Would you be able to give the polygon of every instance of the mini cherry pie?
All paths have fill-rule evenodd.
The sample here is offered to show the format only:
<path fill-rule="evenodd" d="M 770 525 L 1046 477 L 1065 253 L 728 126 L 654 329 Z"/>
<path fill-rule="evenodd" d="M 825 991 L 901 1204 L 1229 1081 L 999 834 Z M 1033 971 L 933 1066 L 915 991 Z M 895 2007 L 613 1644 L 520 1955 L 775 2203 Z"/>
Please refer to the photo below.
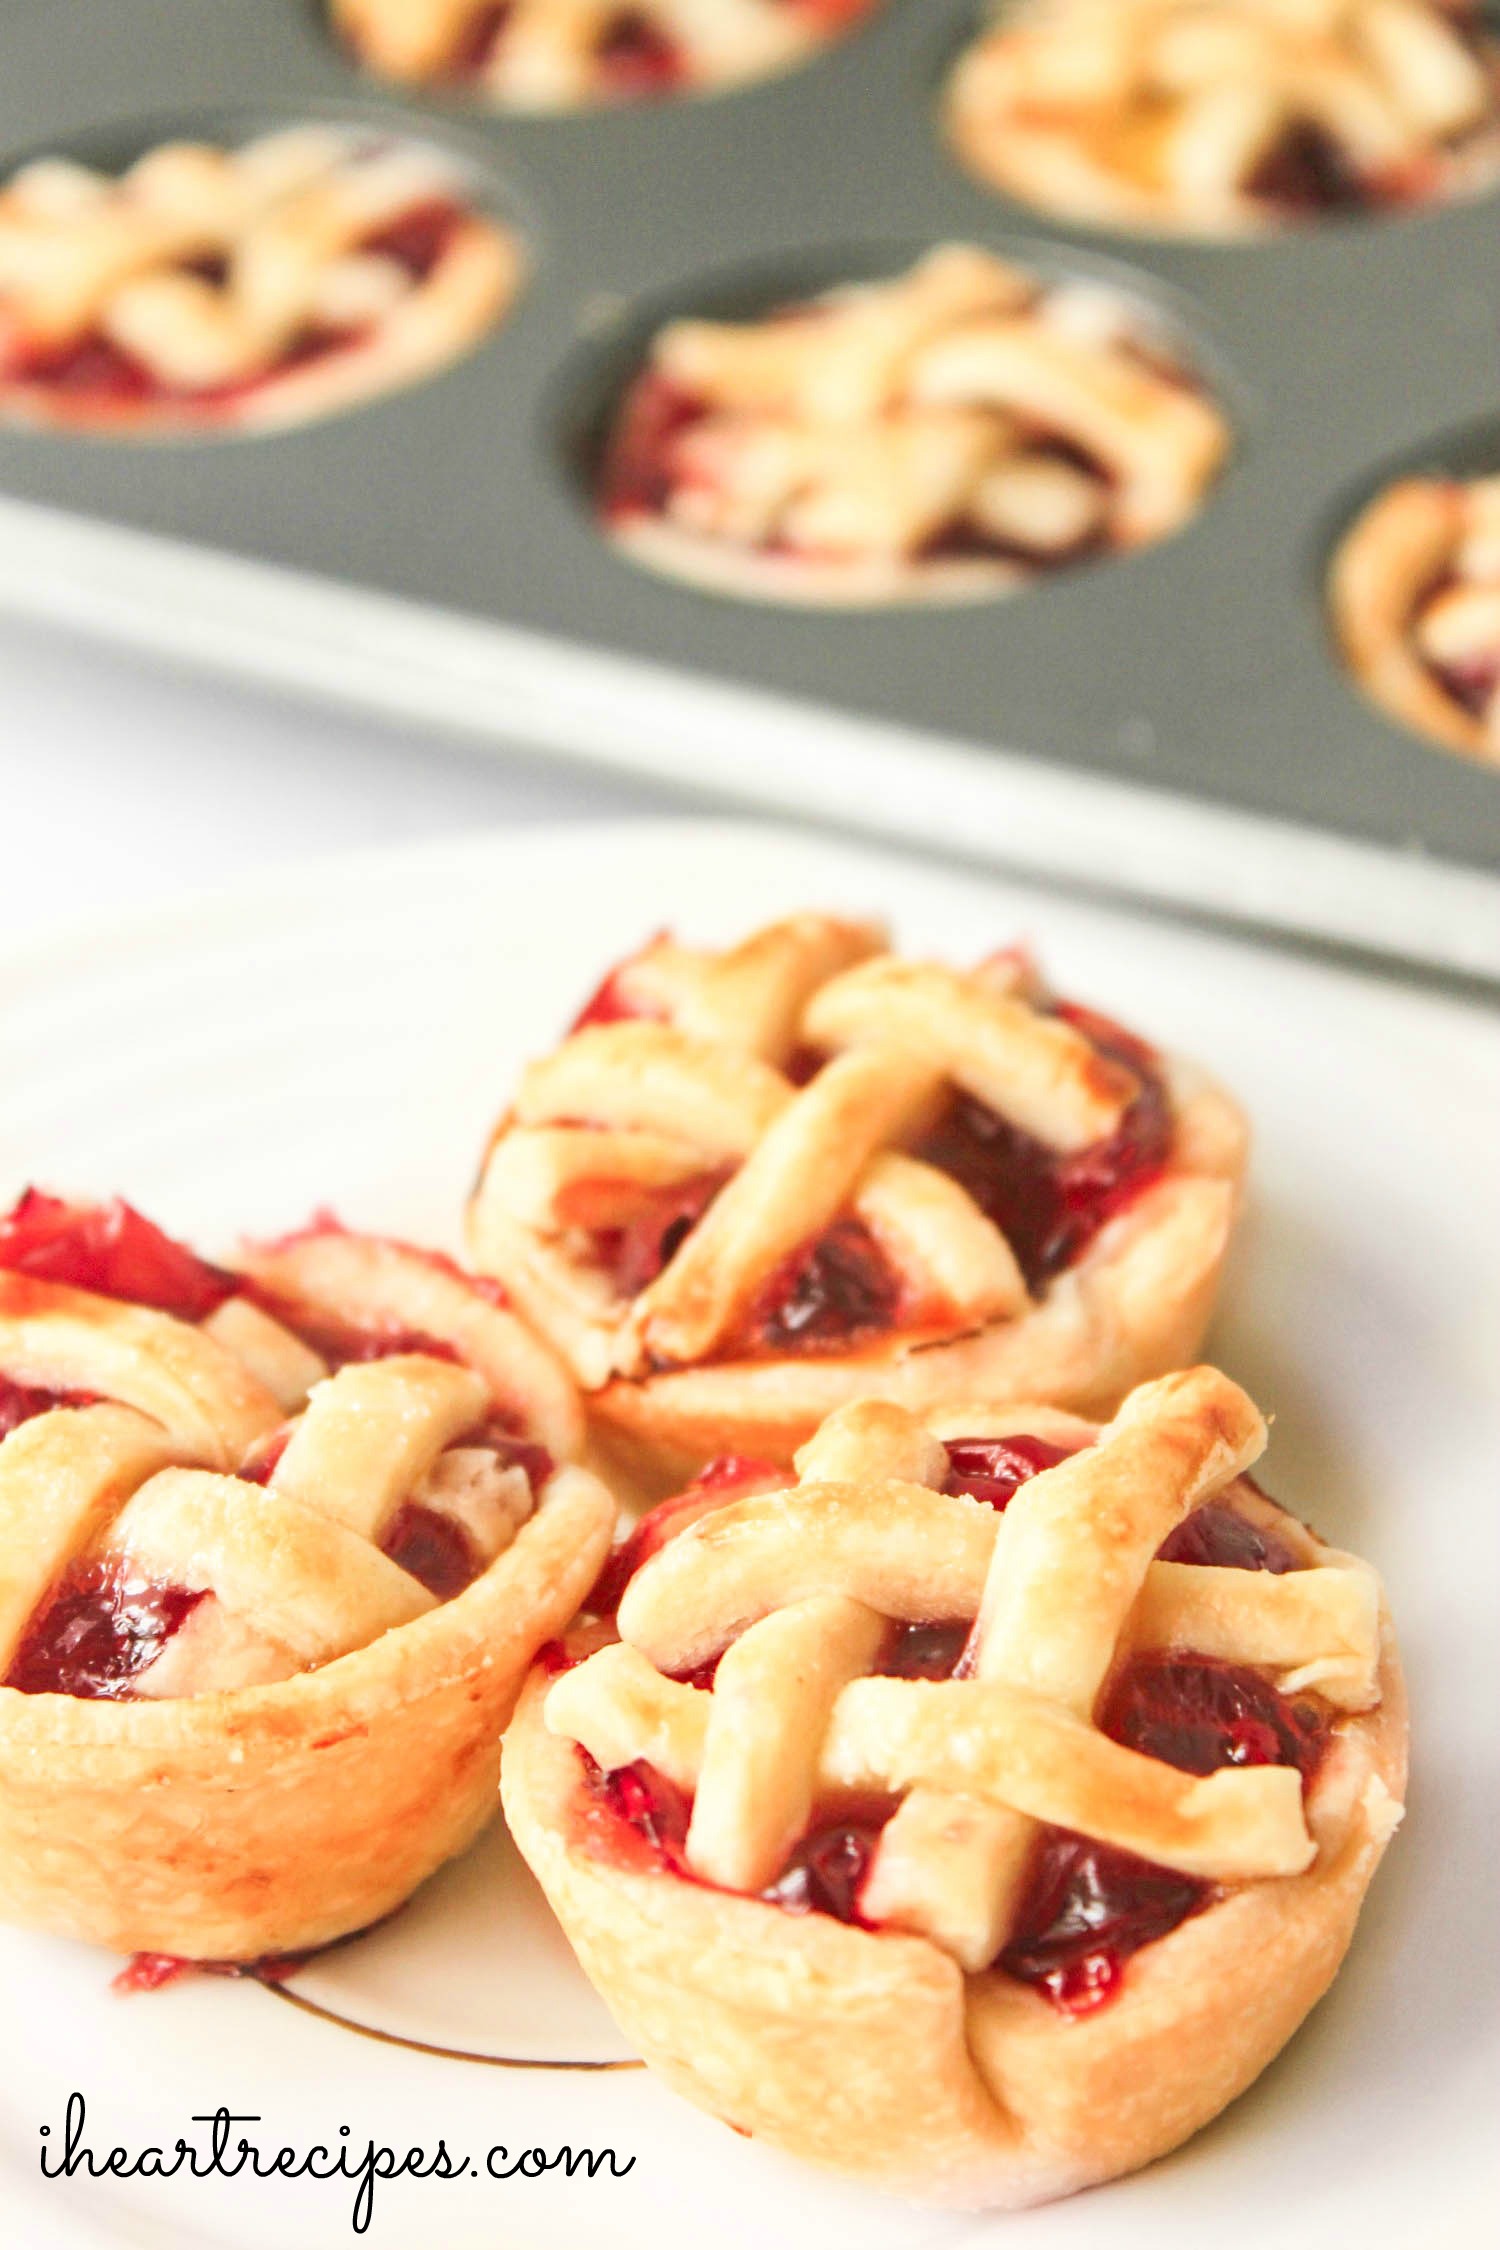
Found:
<path fill-rule="evenodd" d="M 852 604 L 988 596 L 1074 562 L 1156 542 L 1181 528 L 1199 509 L 1228 452 L 1229 427 L 1175 348 L 1122 293 L 1091 282 L 1051 282 L 975 247 L 944 245 L 895 278 L 844 286 L 744 322 L 676 319 L 661 329 L 619 405 L 602 451 L 598 505 L 607 534 L 639 562 L 733 594 Z"/>
<path fill-rule="evenodd" d="M 501 1732 L 532 1655 L 572 1617 L 606 1553 L 615 1509 L 602 1484 L 552 1451 L 576 1440 L 581 1420 L 557 1367 L 486 1288 L 421 1253 L 324 1230 L 261 1255 L 300 1317 L 311 1307 L 338 1369 L 259 1305 L 237 1274 L 205 1264 L 124 1205 L 72 1205 L 31 1192 L 0 1226 L 0 1915 L 125 1951 L 239 1961 L 316 1945 L 381 1917 L 472 1836 L 493 1811 Z M 535 1416 L 527 1385 L 544 1368 Z"/>
<path fill-rule="evenodd" d="M 278 428 L 336 411 L 434 373 L 468 349 L 506 310 L 521 277 L 519 245 L 506 230 L 474 210 L 453 166 L 431 151 L 393 138 L 319 126 L 276 132 L 233 150 L 179 141 L 156 145 L 116 178 L 57 157 L 25 164 L 0 192 L 0 411 L 27 421 L 120 434 Z"/>
<path fill-rule="evenodd" d="M 723 90 L 785 71 L 809 60 L 869 12 L 876 0 L 329 0 L 335 29 L 361 62 L 377 74 L 403 82 L 464 88 L 496 108 L 536 111 L 568 110 Z"/>
<path fill-rule="evenodd" d="M 1392 717 L 1449 748 L 1481 759 L 1500 760 L 1500 476 L 1465 480 L 1438 477 L 1405 479 L 1381 492 L 1360 515 L 1338 549 L 1329 583 L 1333 624 L 1347 665 L 1365 692 Z"/>
<path fill-rule="evenodd" d="M 1488 34 L 1479 0 L 1019 0 L 1004 0 L 991 25 L 963 55 L 949 80 L 946 126 L 961 161 L 989 184 L 1075 222 L 1219 236 L 1259 232 L 1337 214 L 1428 202 L 1478 190 L 1500 173 L 1500 48 Z"/>
<path fill-rule="evenodd" d="M 543 1656 L 507 1739 L 503 1794 L 512 1828 L 588 1973 L 647 2062 L 700 2107 L 801 2156 L 923 2200 L 977 2206 L 1033 2203 L 1136 2168 L 1183 2141 L 1254 2079 L 1330 1983 L 1401 1805 L 1406 1727 L 1398 1664 L 1376 1574 L 1314 1536 L 1248 1481 L 1265 1426 L 1246 1394 L 1212 1368 L 1198 1368 L 1141 1386 L 1102 1430 L 1046 1406 L 956 1407 L 924 1420 L 886 1402 L 840 1408 L 798 1457 L 796 1479 L 756 1462 L 726 1463 L 637 1528 L 592 1599 L 602 1618 Z"/>
<path fill-rule="evenodd" d="M 1073 1406 L 1109 1405 L 1135 1382 L 1193 1355 L 1209 1316 L 1234 1219 L 1245 1158 L 1244 1121 L 1226 1094 L 1106 1019 L 1050 995 L 1023 954 L 1000 954 L 970 972 L 896 958 L 873 927 L 802 914 L 721 953 L 697 953 L 663 937 L 611 973 L 562 1047 L 528 1069 L 485 1159 L 470 1213 L 471 1254 L 571 1364 L 603 1441 L 659 1491 L 723 1450 L 785 1461 L 839 1403 L 875 1394 L 921 1408 L 955 1397 L 1045 1396 Z"/>

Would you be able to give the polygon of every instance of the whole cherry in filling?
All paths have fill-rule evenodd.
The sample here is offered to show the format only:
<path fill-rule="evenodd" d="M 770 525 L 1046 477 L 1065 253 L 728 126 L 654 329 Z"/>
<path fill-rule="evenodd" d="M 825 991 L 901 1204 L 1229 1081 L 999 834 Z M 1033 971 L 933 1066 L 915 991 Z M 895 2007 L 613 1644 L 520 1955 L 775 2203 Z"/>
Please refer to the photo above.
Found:
<path fill-rule="evenodd" d="M 999 1965 L 1006 1973 L 1035 1986 L 1066 2013 L 1083 2013 L 1099 2005 L 1119 1989 L 1129 1957 L 1214 1901 L 1215 1887 L 1079 1836 L 1052 1830 L 1041 1837 L 1023 1901 Z M 1291 1702 L 1253 1669 L 1204 1658 L 1144 1654 L 1131 1660 L 1109 1690 L 1098 1720 L 1102 1732 L 1130 1748 L 1196 1775 L 1234 1766 L 1290 1765 L 1310 1780 L 1329 1741 L 1329 1715 L 1310 1701 Z"/>
<path fill-rule="evenodd" d="M 871 1233 L 858 1219 L 845 1216 L 783 1264 L 760 1293 L 746 1323 L 749 1340 L 761 1349 L 773 1352 L 838 1351 L 853 1340 L 891 1328 L 901 1311 L 902 1285 Z"/>
<path fill-rule="evenodd" d="M 205 1596 L 202 1592 L 146 1580 L 114 1564 L 77 1563 L 63 1576 L 46 1604 L 35 1613 L 3 1683 L 25 1694 L 54 1693 L 93 1699 L 119 1700 L 134 1694 L 134 1684 Z"/>
<path fill-rule="evenodd" d="M 1066 1155 L 1039 1141 L 968 1095 L 958 1095 L 914 1153 L 953 1177 L 1005 1235 L 1033 1294 L 1078 1260 L 1101 1229 L 1161 1175 L 1172 1150 L 1172 1121 L 1168 1097 L 1153 1050 L 1105 1017 L 1068 1003 L 1055 1003 L 1051 1012 L 1086 1035 L 1100 1057 L 1129 1069 L 1139 1086 L 1110 1136 Z"/>

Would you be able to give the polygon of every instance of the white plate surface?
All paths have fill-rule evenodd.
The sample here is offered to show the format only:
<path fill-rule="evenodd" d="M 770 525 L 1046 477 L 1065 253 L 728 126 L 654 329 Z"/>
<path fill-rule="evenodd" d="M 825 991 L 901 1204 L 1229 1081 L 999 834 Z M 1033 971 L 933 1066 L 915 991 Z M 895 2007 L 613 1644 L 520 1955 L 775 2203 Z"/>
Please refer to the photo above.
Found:
<path fill-rule="evenodd" d="M 1213 1349 L 1275 1414 L 1271 1487 L 1330 1536 L 1370 1554 L 1388 1576 L 1406 1648 L 1415 1714 L 1413 1805 L 1335 1993 L 1255 2090 L 1185 2151 L 1132 2181 L 1017 2219 L 925 2214 L 827 2181 L 693 2113 L 634 2068 L 558 2069 L 626 2054 L 500 1833 L 434 1881 L 400 1920 L 305 1971 L 295 2005 L 256 1986 L 201 1980 L 126 2001 L 109 1993 L 110 1962 L 83 1948 L 0 1931 L 0 2240 L 30 2249 L 319 2250 L 354 2240 L 348 2182 L 41 2179 L 41 2126 L 57 2145 L 68 2094 L 83 2093 L 92 2147 L 173 2145 L 195 2114 L 228 2105 L 263 2149 L 348 2141 L 461 2150 L 478 2174 L 378 2187 L 369 2244 L 522 2250 L 689 2250 L 932 2250 L 982 2243 L 1023 2250 L 1193 2250 L 1489 2244 L 1500 2185 L 1493 2117 L 1500 2047 L 1494 1890 L 1500 1317 L 1499 1025 L 1456 1002 L 799 835 L 667 823 L 525 834 L 310 866 L 0 963 L 0 1193 L 31 1177 L 83 1193 L 119 1190 L 212 1249 L 331 1201 L 349 1219 L 448 1241 L 483 1134 L 523 1058 L 546 1047 L 607 962 L 664 923 L 711 940 L 799 903 L 887 913 L 906 944 L 963 958 L 1030 936 L 1059 987 L 1204 1060 L 1246 1099 L 1257 1129 L 1253 1204 Z M 627 2176 L 489 2180 L 484 2155 L 497 2145 L 614 2148 Z"/>

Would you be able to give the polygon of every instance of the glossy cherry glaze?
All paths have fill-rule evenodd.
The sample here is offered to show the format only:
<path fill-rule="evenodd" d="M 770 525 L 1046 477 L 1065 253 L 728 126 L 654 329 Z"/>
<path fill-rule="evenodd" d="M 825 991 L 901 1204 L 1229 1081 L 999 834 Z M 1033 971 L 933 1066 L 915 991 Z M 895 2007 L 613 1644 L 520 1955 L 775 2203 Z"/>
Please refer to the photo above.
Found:
<path fill-rule="evenodd" d="M 1063 2011 L 1077 2015 L 1095 2008 L 1119 1989 L 1129 1957 L 1214 1901 L 1215 1887 L 1064 1831 L 1048 1830 L 1039 1842 L 1026 1893 L 999 1965 L 1005 1972 L 1035 1986 Z M 1290 1765 L 1310 1781 L 1330 1738 L 1329 1714 L 1308 1700 L 1291 1702 L 1253 1669 L 1202 1658 L 1141 1655 L 1132 1660 L 1112 1684 L 1098 1718 L 1100 1730 L 1119 1743 L 1199 1776 L 1226 1767 Z"/>
<path fill-rule="evenodd" d="M 206 1595 L 202 1592 L 146 1580 L 117 1564 L 77 1563 L 66 1572 L 43 1607 L 34 1614 L 3 1683 L 25 1694 L 54 1693 L 90 1699 L 123 1700 L 135 1694 L 135 1683 Z"/>
<path fill-rule="evenodd" d="M 958 1095 L 915 1153 L 953 1177 L 1004 1233 L 1033 1294 L 1078 1260 L 1105 1224 L 1163 1174 L 1171 1152 L 1173 1128 L 1169 1098 L 1153 1051 L 1108 1019 L 1068 1003 L 1056 1003 L 1051 1012 L 1085 1034 L 1104 1061 L 1129 1069 L 1139 1085 L 1113 1133 L 1070 1155 L 1057 1152 L 967 1095 Z"/>
<path fill-rule="evenodd" d="M 895 1326 L 902 1312 L 903 1284 L 870 1232 L 858 1219 L 845 1215 L 783 1264 L 759 1293 L 744 1323 L 744 1348 L 772 1354 L 839 1352 Z"/>
<path fill-rule="evenodd" d="M 238 1277 L 199 1258 L 118 1197 L 98 1204 L 74 1204 L 29 1187 L 0 1223 L 0 1269 L 157 1309 L 196 1323 L 240 1290 Z"/>
<path fill-rule="evenodd" d="M 848 1813 L 840 1820 L 812 1831 L 797 1847 L 781 1876 L 760 1895 L 767 1901 L 792 1914 L 823 1913 L 855 1926 L 864 1926 L 857 1901 L 882 1829 L 895 1809 L 891 1801 L 877 1800 Z"/>
<path fill-rule="evenodd" d="M 1300 1558 L 1292 1546 L 1275 1531 L 1249 1521 L 1224 1501 L 1207 1502 L 1187 1517 L 1167 1539 L 1159 1551 L 1158 1560 L 1192 1565 L 1266 1571 L 1278 1575 L 1300 1567 Z"/>
<path fill-rule="evenodd" d="M 1021 1485 L 1040 1472 L 1067 1459 L 1076 1448 L 1060 1446 L 1034 1436 L 1019 1434 L 996 1439 L 956 1439 L 945 1442 L 950 1467 L 942 1489 L 947 1493 L 969 1496 L 1002 1512 Z"/>

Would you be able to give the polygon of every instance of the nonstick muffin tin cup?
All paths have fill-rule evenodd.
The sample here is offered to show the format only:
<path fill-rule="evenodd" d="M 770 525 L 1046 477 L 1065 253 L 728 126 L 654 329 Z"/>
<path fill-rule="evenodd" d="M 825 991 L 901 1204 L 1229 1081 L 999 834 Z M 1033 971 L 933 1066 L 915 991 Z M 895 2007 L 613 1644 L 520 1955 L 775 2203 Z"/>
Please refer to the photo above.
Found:
<path fill-rule="evenodd" d="M 5 167 L 42 148 L 117 164 L 166 132 L 249 132 L 322 115 L 409 132 L 466 159 L 479 197 L 520 227 L 529 277 L 508 319 L 448 373 L 349 414 L 266 438 L 138 444 L 0 428 L 0 598 L 25 611 L 507 743 L 519 740 L 972 855 L 1500 979 L 1500 772 L 1427 747 L 1374 712 L 1343 673 L 1328 636 L 1321 586 L 1331 540 L 1387 469 L 1500 463 L 1500 252 L 1494 199 L 1227 247 L 1064 229 L 971 183 L 942 146 L 935 95 L 972 12 L 951 0 L 887 0 L 866 25 L 790 76 L 730 95 L 569 117 L 510 119 L 361 78 L 301 0 L 73 0 L 64 54 L 50 12 L 34 0 L 0 31 L 0 155 Z M 987 603 L 831 613 L 713 596 L 651 576 L 609 548 L 592 521 L 585 468 L 600 416 L 658 316 L 755 305 L 897 266 L 941 240 L 974 241 L 1058 274 L 1104 275 L 1177 332 L 1234 423 L 1235 455 L 1199 517 L 1175 539 Z"/>

